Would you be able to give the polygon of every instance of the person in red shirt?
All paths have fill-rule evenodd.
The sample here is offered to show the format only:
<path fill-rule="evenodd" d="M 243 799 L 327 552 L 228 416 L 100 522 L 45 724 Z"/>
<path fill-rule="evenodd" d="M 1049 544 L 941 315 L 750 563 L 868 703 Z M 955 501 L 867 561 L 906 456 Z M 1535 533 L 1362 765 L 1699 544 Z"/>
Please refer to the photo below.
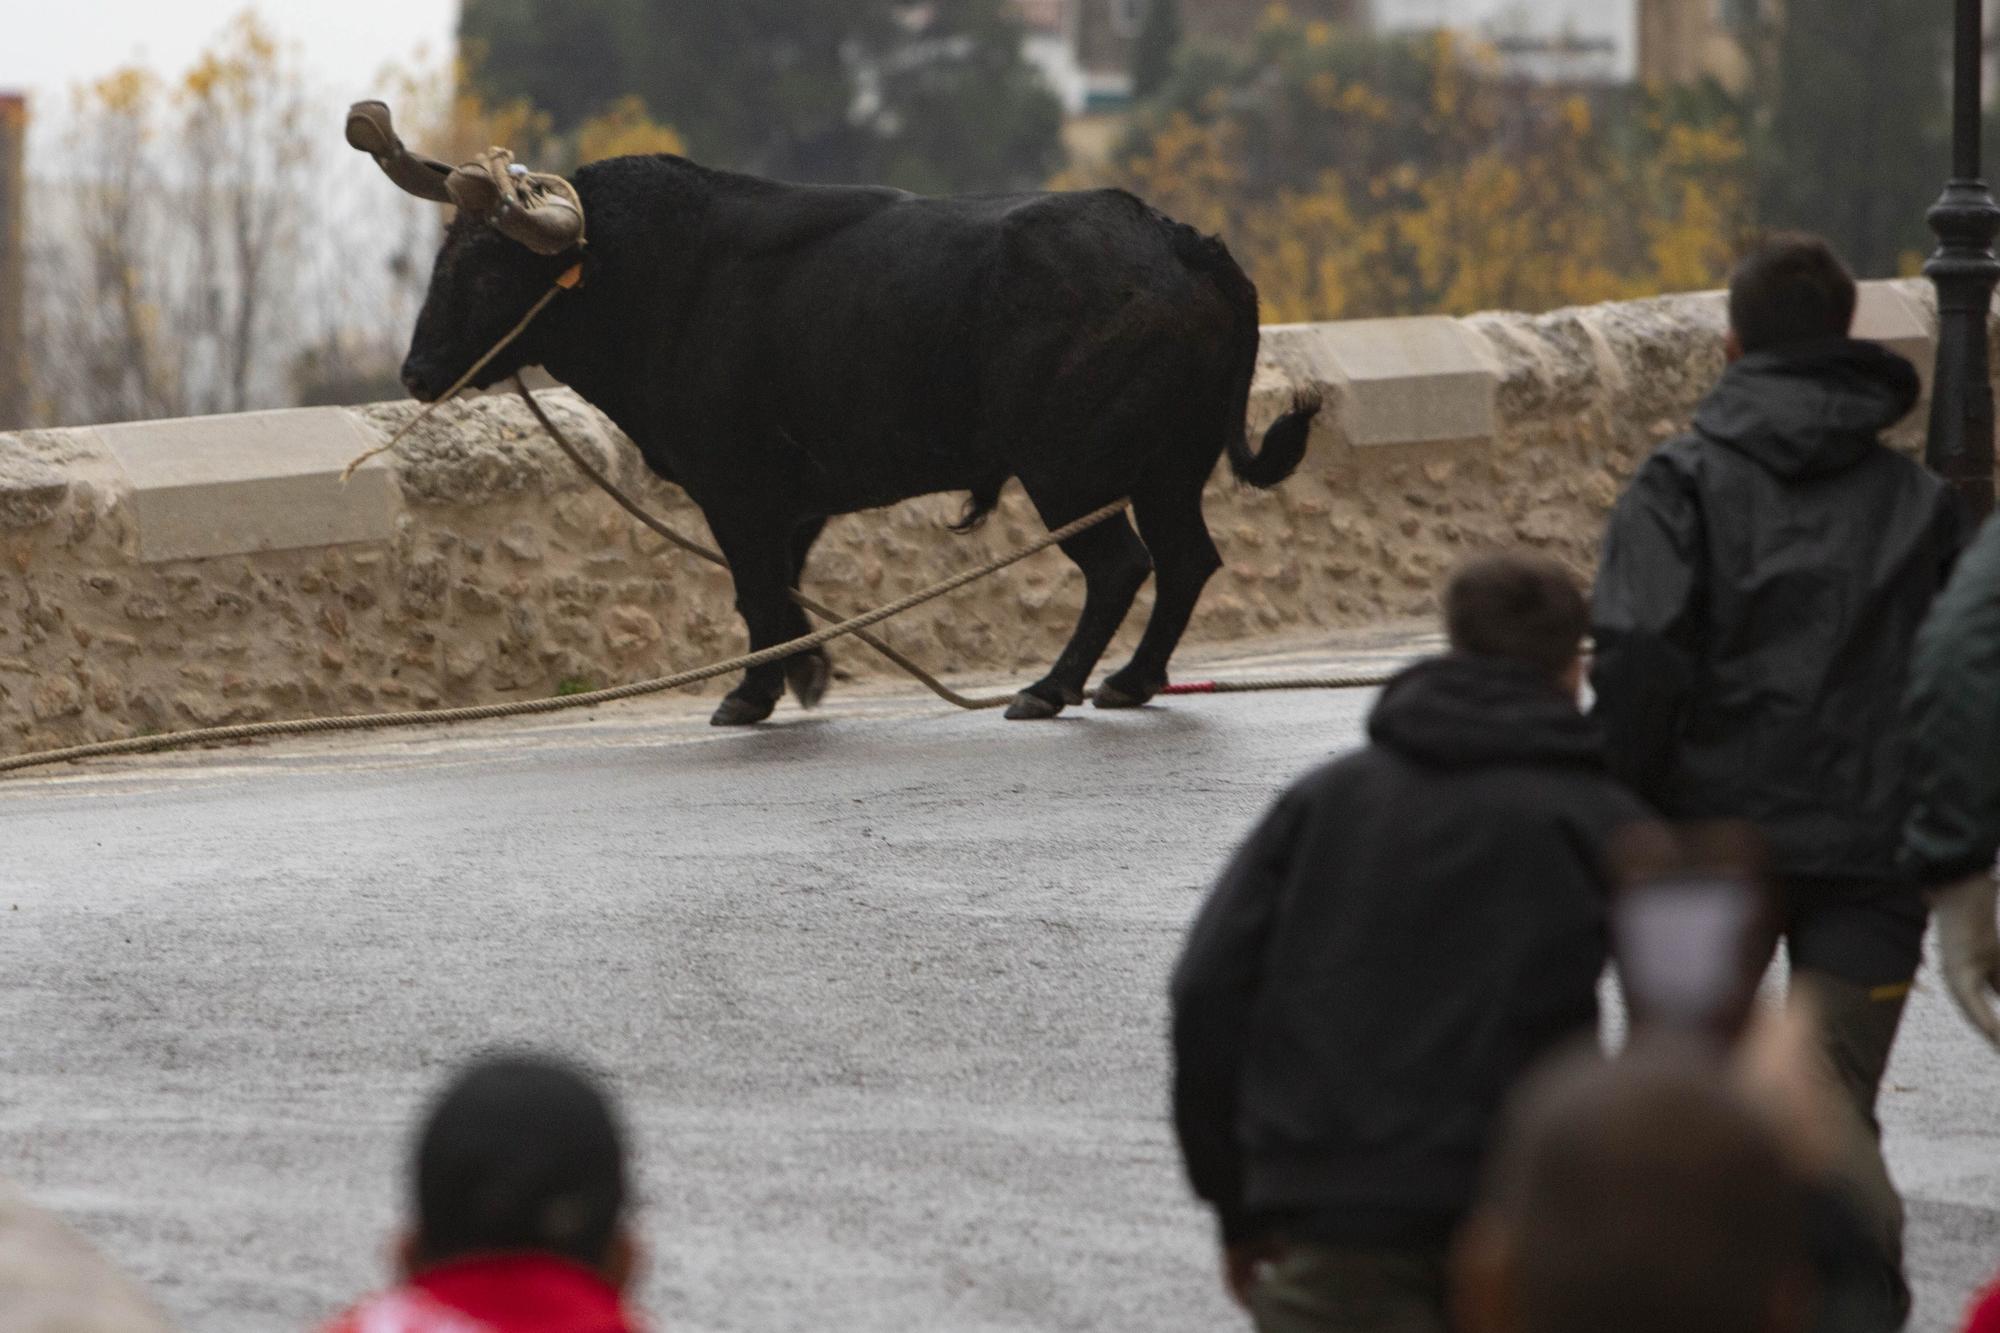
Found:
<path fill-rule="evenodd" d="M 1988 1289 L 1974 1302 L 1965 1333 L 2000 1333 L 2000 1281 Z"/>
<path fill-rule="evenodd" d="M 325 1327 L 322 1333 L 640 1333 L 641 1325 L 626 1309 L 624 1294 L 637 1269 L 637 1247 L 624 1219 L 627 1190 L 622 1133 L 608 1100 L 592 1079 L 565 1062 L 536 1054 L 509 1054 L 480 1059 L 459 1074 L 433 1107 L 418 1138 L 413 1166 L 414 1224 L 397 1248 L 402 1284 L 363 1303 Z"/>

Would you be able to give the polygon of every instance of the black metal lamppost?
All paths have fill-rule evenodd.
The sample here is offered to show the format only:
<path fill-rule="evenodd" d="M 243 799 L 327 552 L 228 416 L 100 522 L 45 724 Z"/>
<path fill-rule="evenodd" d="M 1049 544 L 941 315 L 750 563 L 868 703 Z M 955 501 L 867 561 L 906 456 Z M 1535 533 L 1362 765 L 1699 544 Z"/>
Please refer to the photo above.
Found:
<path fill-rule="evenodd" d="M 1979 520 L 1994 509 L 1995 402 L 1990 377 L 1987 321 L 2000 271 L 1993 244 L 2000 233 L 2000 208 L 1982 174 L 1983 77 L 1985 56 L 1982 0 L 1956 0 L 1953 90 L 1953 171 L 1944 193 L 1927 218 L 1941 245 L 1924 270 L 1938 288 L 1939 334 L 1927 463 L 1952 482 Z"/>

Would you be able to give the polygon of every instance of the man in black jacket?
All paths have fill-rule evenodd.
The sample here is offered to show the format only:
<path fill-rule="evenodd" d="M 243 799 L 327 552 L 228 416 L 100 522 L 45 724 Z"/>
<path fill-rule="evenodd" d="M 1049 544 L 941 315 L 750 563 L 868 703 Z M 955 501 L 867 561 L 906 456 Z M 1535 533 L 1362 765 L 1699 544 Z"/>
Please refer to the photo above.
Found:
<path fill-rule="evenodd" d="M 1452 654 L 1416 665 L 1387 686 L 1369 721 L 1370 745 L 1306 776 L 1280 798 L 1236 855 L 1194 924 L 1172 984 L 1176 1127 L 1193 1188 L 1219 1215 L 1228 1284 L 1265 1332 L 1429 1333 L 1443 1330 L 1447 1239 L 1471 1200 L 1497 1108 L 1526 1068 L 1558 1044 L 1595 1033 L 1597 982 L 1606 958 L 1604 841 L 1615 826 L 1647 819 L 1647 811 L 1604 772 L 1599 734 L 1576 706 L 1585 601 L 1566 571 L 1541 559 L 1505 556 L 1475 562 L 1455 577 L 1445 599 Z"/>
<path fill-rule="evenodd" d="M 1730 286 L 1729 370 L 1695 414 L 1693 433 L 1668 443 L 1643 465 L 1611 518 L 1595 595 L 1593 685 L 1614 771 L 1674 820 L 1747 819 L 1762 830 L 1785 901 L 1785 940 L 1794 976 L 1817 996 L 1829 1055 L 1854 1106 L 1872 1124 L 1877 1091 L 1920 954 L 1926 914 L 1920 896 L 1896 871 L 1908 795 L 1898 718 L 1915 633 L 1962 543 L 1958 508 L 1944 483 L 1879 440 L 1919 399 L 1917 371 L 1886 349 L 1848 337 L 1858 295 L 1852 277 L 1821 240 L 1784 234 L 1762 243 L 1740 263 Z M 1900 1219 L 1891 1205 L 1883 1241 L 1900 1249 Z"/>

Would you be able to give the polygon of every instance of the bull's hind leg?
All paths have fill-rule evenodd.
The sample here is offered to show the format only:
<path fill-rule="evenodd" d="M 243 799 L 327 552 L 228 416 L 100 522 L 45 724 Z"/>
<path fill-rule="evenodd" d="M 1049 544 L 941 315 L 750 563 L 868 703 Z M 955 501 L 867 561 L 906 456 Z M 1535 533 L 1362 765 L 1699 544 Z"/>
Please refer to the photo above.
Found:
<path fill-rule="evenodd" d="M 1015 720 L 1053 718 L 1068 704 L 1082 702 L 1088 678 L 1131 606 L 1152 567 L 1146 549 L 1123 513 L 1062 543 L 1061 548 L 1083 572 L 1086 586 L 1085 605 L 1069 642 L 1046 677 L 1018 693 L 1005 716 Z M 1072 520 L 1085 509 L 1071 511 L 1047 506 L 1036 500 L 1045 522 L 1052 528 Z"/>
<path fill-rule="evenodd" d="M 825 646 L 788 658 L 783 664 L 786 677 L 794 695 L 802 707 L 813 708 L 823 699 L 831 678 L 831 661 Z M 812 546 L 828 521 L 822 516 L 804 521 L 794 534 L 791 546 L 791 589 L 800 589 L 805 565 Z"/>
<path fill-rule="evenodd" d="M 1208 579 L 1222 566 L 1202 513 L 1200 483 L 1190 487 L 1178 488 L 1163 495 L 1150 491 L 1134 497 L 1134 509 L 1140 533 L 1156 567 L 1155 604 L 1145 631 L 1131 661 L 1101 684 L 1093 701 L 1100 708 L 1128 708 L 1143 705 L 1167 685 L 1167 667 Z"/>

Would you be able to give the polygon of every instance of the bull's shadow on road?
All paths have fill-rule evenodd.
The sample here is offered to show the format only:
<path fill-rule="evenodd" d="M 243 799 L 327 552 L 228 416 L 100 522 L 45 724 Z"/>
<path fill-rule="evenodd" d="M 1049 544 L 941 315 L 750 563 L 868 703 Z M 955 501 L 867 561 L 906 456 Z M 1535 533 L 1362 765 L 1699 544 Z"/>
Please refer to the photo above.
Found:
<path fill-rule="evenodd" d="M 748 759 L 777 763 L 828 759 L 864 762 L 877 746 L 933 742 L 942 738 L 1006 747 L 1037 744 L 1052 736 L 1096 754 L 1137 751 L 1167 743 L 1179 745 L 1203 740 L 1228 727 L 1225 719 L 1177 702 L 1169 705 L 1150 704 L 1137 709 L 1106 711 L 1083 706 L 1070 709 L 1053 719 L 1024 722 L 1003 721 L 996 712 L 885 716 L 839 712 L 784 716 L 709 739 L 710 743 L 674 753 L 677 765 L 733 767 Z"/>

